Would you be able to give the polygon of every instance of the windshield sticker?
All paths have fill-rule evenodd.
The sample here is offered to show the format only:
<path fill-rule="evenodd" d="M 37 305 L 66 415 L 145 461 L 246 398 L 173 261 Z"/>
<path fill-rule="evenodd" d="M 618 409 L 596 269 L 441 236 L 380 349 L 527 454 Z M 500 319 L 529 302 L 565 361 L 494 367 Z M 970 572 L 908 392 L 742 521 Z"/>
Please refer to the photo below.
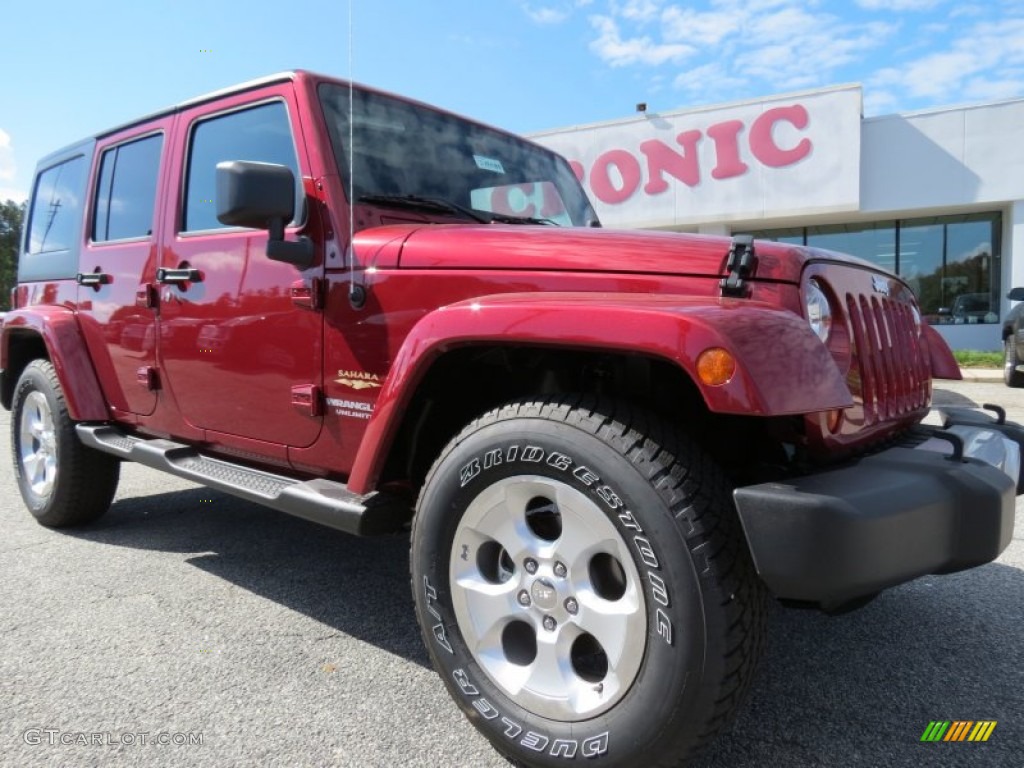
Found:
<path fill-rule="evenodd" d="M 474 154 L 473 157 L 478 168 L 500 174 L 505 174 L 505 171 L 500 160 L 484 156 Z"/>

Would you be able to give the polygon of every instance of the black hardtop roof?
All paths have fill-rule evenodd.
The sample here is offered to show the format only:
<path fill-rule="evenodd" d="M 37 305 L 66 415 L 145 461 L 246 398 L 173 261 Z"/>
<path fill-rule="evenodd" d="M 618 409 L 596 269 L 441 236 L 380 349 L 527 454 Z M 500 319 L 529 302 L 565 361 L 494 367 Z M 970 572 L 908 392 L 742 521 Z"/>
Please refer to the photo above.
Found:
<path fill-rule="evenodd" d="M 204 94 L 125 122 L 75 142 L 45 156 L 37 163 L 36 173 L 72 155 L 85 151 L 98 140 L 135 126 L 221 98 L 281 82 L 293 81 L 303 77 L 318 81 L 349 85 L 348 80 L 303 69 L 295 69 L 265 76 Z M 513 136 L 536 146 L 547 149 L 533 140 L 511 132 L 421 101 L 352 81 L 354 87 L 362 90 L 386 95 L 433 110 L 451 115 L 489 129 Z"/>
<path fill-rule="evenodd" d="M 57 160 L 64 158 L 72 154 L 71 150 L 80 149 L 87 144 L 135 126 L 220 98 L 254 89 L 275 83 L 294 80 L 299 76 L 303 75 L 326 80 L 336 80 L 338 79 L 304 70 L 292 70 L 265 76 L 204 94 L 155 111 L 94 134 L 86 139 L 77 141 L 43 157 L 37 165 L 37 169 L 41 169 Z"/>

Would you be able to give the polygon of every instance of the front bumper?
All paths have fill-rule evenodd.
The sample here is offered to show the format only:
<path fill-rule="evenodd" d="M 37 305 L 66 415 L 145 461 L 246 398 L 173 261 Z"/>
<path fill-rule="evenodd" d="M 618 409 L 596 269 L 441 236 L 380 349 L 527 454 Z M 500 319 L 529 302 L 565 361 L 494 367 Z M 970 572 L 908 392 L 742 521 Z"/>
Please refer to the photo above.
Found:
<path fill-rule="evenodd" d="M 738 488 L 733 495 L 756 569 L 774 596 L 833 609 L 926 574 L 954 572 L 990 562 L 1008 546 L 1012 536 L 1018 478 L 975 458 L 956 459 L 930 450 L 896 447 L 839 466 L 799 478 Z"/>

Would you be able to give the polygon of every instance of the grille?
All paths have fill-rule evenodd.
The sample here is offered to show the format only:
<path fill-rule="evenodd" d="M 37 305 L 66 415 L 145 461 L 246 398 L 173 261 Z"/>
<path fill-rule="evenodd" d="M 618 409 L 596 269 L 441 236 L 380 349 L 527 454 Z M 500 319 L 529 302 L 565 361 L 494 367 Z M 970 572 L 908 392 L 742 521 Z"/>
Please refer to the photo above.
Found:
<path fill-rule="evenodd" d="M 865 426 L 896 418 L 926 406 L 930 395 L 930 364 L 921 345 L 910 306 L 886 297 L 846 294 L 846 303 L 855 346 L 854 368 L 859 375 L 859 389 L 863 402 Z M 851 381 L 851 390 L 857 395 L 857 388 Z"/>

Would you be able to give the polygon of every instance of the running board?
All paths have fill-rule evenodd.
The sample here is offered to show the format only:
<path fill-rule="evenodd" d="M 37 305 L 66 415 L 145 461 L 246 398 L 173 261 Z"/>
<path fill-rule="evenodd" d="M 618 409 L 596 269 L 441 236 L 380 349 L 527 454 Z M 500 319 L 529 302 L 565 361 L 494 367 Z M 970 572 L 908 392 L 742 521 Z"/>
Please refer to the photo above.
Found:
<path fill-rule="evenodd" d="M 375 493 L 360 495 L 353 493 L 342 483 L 321 479 L 302 481 L 204 455 L 193 447 L 165 439 L 148 439 L 131 436 L 110 425 L 78 424 L 75 429 L 83 444 L 100 451 L 190 480 L 232 495 L 317 523 L 352 534 L 364 536 L 391 533 L 400 529 L 411 516 L 411 506 Z"/>

